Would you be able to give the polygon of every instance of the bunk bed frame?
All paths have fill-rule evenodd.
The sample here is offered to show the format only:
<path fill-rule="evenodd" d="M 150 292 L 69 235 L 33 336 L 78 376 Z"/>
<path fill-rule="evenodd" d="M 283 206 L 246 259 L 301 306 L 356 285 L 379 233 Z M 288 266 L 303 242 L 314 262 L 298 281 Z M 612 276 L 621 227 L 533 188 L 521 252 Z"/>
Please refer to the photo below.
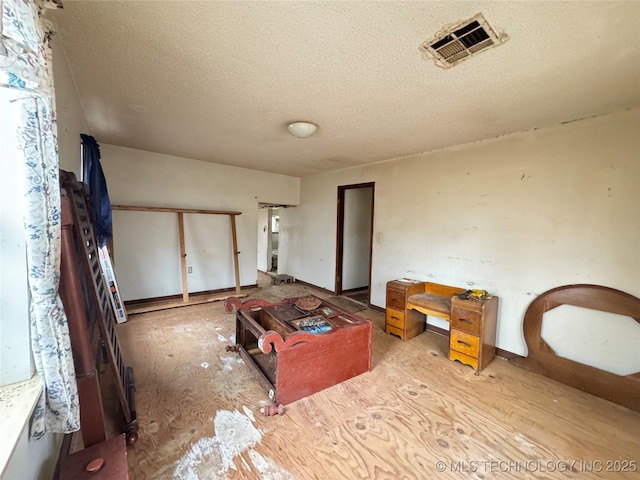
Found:
<path fill-rule="evenodd" d="M 60 293 L 67 315 L 77 377 L 81 419 L 81 429 L 85 448 L 106 440 L 104 411 L 98 373 L 100 364 L 103 359 L 110 365 L 124 420 L 124 431 L 128 445 L 134 444 L 138 437 L 138 425 L 135 408 L 135 386 L 132 368 L 125 365 L 116 330 L 116 317 L 109 297 L 110 291 L 101 270 L 94 228 L 95 222 L 91 205 L 91 198 L 84 184 L 77 181 L 73 173 L 60 170 L 62 218 L 62 241 Z"/>

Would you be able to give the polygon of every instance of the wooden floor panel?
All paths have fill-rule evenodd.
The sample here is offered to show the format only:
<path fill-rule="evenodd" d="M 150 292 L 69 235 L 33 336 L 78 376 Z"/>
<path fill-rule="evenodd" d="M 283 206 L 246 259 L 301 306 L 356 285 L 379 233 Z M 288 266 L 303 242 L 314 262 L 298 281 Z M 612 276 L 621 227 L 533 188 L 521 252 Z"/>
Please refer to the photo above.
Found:
<path fill-rule="evenodd" d="M 140 427 L 138 443 L 128 449 L 131 480 L 170 479 L 388 479 L 467 478 L 471 479 L 558 478 L 637 478 L 635 473 L 606 472 L 606 463 L 587 473 L 579 461 L 640 461 L 640 414 L 518 368 L 499 358 L 478 375 L 469 367 L 446 359 L 447 338 L 428 332 L 406 342 L 383 332 L 384 315 L 368 309 L 358 313 L 374 322 L 372 371 L 288 405 L 283 416 L 264 417 L 259 409 L 268 403 L 268 396 L 236 353 L 225 352 L 225 346 L 234 343 L 235 316 L 225 313 L 221 302 L 132 316 L 128 323 L 117 325 L 125 359 L 135 370 L 137 411 Z M 247 297 L 275 300 L 312 293 L 324 297 L 328 295 L 297 283 L 269 286 L 268 277 L 261 277 L 260 286 Z M 572 472 L 548 472 L 548 466 L 563 461 L 577 461 Z"/>

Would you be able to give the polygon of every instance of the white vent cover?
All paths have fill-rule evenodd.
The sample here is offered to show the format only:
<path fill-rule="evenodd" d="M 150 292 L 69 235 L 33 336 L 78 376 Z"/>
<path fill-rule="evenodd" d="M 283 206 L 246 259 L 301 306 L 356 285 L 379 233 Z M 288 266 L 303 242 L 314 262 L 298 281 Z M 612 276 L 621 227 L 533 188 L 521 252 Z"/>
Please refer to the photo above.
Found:
<path fill-rule="evenodd" d="M 444 28 L 430 40 L 425 42 L 420 46 L 420 50 L 432 57 L 437 66 L 444 68 L 449 68 L 487 49 L 504 43 L 509 37 L 505 34 L 498 35 L 488 23 L 481 13 L 468 20 L 457 24 L 452 27 Z"/>

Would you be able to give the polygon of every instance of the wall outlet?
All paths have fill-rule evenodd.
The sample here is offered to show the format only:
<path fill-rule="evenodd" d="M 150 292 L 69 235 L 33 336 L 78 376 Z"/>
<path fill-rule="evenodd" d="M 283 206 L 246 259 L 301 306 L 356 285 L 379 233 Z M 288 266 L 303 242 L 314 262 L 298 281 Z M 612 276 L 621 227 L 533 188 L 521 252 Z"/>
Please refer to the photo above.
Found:
<path fill-rule="evenodd" d="M 188 267 L 188 273 L 191 274 L 193 269 L 191 268 L 193 267 Z"/>

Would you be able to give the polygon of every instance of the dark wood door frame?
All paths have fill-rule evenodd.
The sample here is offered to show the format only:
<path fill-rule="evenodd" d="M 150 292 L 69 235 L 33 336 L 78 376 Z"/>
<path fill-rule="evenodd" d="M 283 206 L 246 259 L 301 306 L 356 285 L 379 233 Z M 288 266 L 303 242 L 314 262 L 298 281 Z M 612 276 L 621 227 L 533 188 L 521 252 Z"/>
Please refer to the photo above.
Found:
<path fill-rule="evenodd" d="M 340 295 L 343 293 L 342 284 L 343 270 L 344 238 L 344 222 L 345 194 L 346 190 L 360 188 L 371 188 L 371 222 L 370 237 L 368 282 L 369 290 L 367 301 L 370 301 L 372 257 L 373 240 L 374 216 L 375 181 L 366 183 L 338 186 L 337 209 L 337 227 L 336 250 L 336 264 L 335 287 L 335 295 Z"/>

